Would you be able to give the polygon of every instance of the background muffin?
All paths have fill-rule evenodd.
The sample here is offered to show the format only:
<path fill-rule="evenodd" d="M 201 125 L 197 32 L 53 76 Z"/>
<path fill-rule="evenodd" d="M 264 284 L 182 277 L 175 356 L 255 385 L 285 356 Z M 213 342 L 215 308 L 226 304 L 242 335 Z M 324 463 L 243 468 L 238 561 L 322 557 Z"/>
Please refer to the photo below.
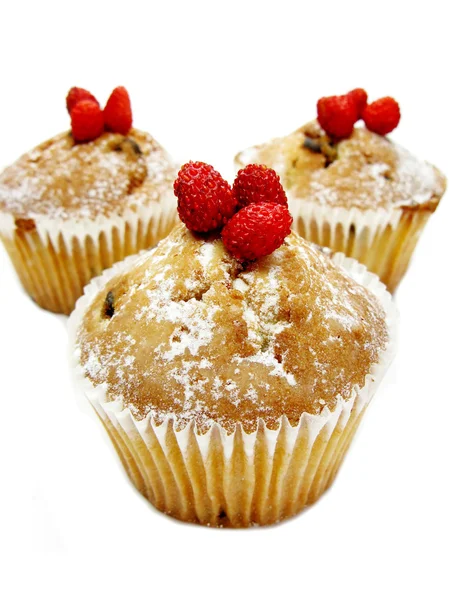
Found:
<path fill-rule="evenodd" d="M 331 259 L 293 233 L 270 255 L 248 264 L 236 261 L 225 249 L 217 233 L 201 237 L 179 226 L 152 251 L 123 262 L 90 284 L 69 321 L 76 376 L 105 426 L 134 484 L 157 508 L 180 519 L 205 524 L 238 527 L 276 522 L 294 514 L 317 499 L 334 479 L 362 415 L 392 356 L 395 318 L 389 295 L 380 283 L 360 265 L 340 254 Z"/>
<path fill-rule="evenodd" d="M 420 234 L 428 219 L 437 207 L 446 187 L 445 177 L 434 167 L 418 159 L 386 137 L 364 127 L 353 129 L 353 116 L 345 136 L 337 136 L 325 131 L 315 120 L 289 135 L 245 150 L 236 156 L 235 162 L 237 169 L 252 163 L 264 164 L 274 169 L 279 175 L 289 200 L 289 207 L 294 219 L 294 229 L 308 240 L 344 253 L 363 263 L 385 283 L 392 293 L 405 273 Z M 365 116 L 371 128 L 377 127 Z"/>
<path fill-rule="evenodd" d="M 74 139 L 74 132 L 63 133 L 45 142 L 23 156 L 0 175 L 0 235 L 26 291 L 42 307 L 52 311 L 69 314 L 87 282 L 117 261 L 144 248 L 151 247 L 171 230 L 175 221 L 176 207 L 171 185 L 177 169 L 165 150 L 148 133 L 132 128 L 129 120 L 129 127 L 121 128 L 125 133 L 114 131 L 97 131 L 93 139 L 80 141 Z"/>

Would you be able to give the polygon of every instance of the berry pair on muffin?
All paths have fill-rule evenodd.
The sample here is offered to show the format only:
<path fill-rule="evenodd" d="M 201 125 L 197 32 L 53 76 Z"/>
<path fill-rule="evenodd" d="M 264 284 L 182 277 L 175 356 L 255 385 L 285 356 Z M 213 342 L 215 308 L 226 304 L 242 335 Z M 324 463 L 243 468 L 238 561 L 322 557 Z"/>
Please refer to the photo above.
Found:
<path fill-rule="evenodd" d="M 74 87 L 70 89 L 66 99 L 66 106 L 71 118 L 71 129 L 74 140 L 78 142 L 85 142 L 94 140 L 105 131 L 127 135 L 132 128 L 132 113 L 131 104 L 128 92 L 122 85 L 113 90 L 103 110 L 102 110 L 98 101 L 90 92 L 82 88 Z"/>
<path fill-rule="evenodd" d="M 25 290 L 42 307 L 51 311 L 69 314 L 90 279 L 126 256 L 152 246 L 169 233 L 176 221 L 176 201 L 171 187 L 178 170 L 167 152 L 150 134 L 132 127 L 132 114 L 129 96 L 125 88 L 116 87 L 102 110 L 94 95 L 81 88 L 72 88 L 67 96 L 66 105 L 71 117 L 71 130 L 58 135 L 34 148 L 0 174 L 0 238 L 7 250 Z"/>
<path fill-rule="evenodd" d="M 238 169 L 250 163 L 264 164 L 276 169 L 287 195 L 290 211 L 293 216 L 293 228 L 306 239 L 357 259 L 378 275 L 390 291 L 394 292 L 405 273 L 420 235 L 426 223 L 437 207 L 446 187 L 445 177 L 433 166 L 418 159 L 385 136 L 399 124 L 401 110 L 393 98 L 387 97 L 368 103 L 366 91 L 359 88 L 344 95 L 321 98 L 317 104 L 317 119 L 288 135 L 244 150 L 234 158 Z M 360 118 L 364 121 L 364 127 L 354 127 Z"/>
<path fill-rule="evenodd" d="M 368 94 L 363 88 L 357 88 L 345 95 L 324 97 L 317 102 L 317 118 L 320 125 L 328 135 L 337 139 L 346 138 L 352 134 L 354 126 L 359 120 L 363 120 L 367 129 L 380 135 L 385 135 L 393 131 L 398 125 L 400 121 L 400 109 L 396 100 L 391 97 L 385 97 L 368 104 Z"/>

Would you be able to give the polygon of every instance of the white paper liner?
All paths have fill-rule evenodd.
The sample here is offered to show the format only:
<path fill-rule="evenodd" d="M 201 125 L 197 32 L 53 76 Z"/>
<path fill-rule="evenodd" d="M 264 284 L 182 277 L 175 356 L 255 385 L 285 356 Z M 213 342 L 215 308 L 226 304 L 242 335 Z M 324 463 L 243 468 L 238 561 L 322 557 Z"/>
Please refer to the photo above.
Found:
<path fill-rule="evenodd" d="M 86 284 L 105 269 L 129 255 L 137 253 L 152 246 L 169 233 L 177 221 L 176 200 L 171 191 L 158 200 L 140 206 L 134 211 L 128 209 L 121 215 L 114 215 L 95 219 L 55 220 L 41 216 L 34 218 L 35 228 L 30 231 L 18 229 L 11 214 L 0 213 L 0 237 L 12 261 L 18 275 L 26 291 L 41 307 L 54 312 L 68 314 L 72 311 Z"/>
<path fill-rule="evenodd" d="M 384 285 L 360 263 L 339 253 L 332 256 L 333 262 L 374 293 L 385 310 L 389 341 L 377 364 L 373 365 L 363 387 L 355 386 L 348 400 L 338 397 L 333 411 L 325 407 L 319 415 L 303 413 L 297 425 L 293 427 L 284 416 L 276 430 L 268 429 L 261 419 L 256 432 L 246 433 L 239 424 L 231 435 L 217 423 L 201 435 L 193 421 L 181 431 L 176 430 L 176 415 L 167 415 L 163 423 L 158 426 L 150 416 L 138 422 L 121 403 L 108 401 L 107 384 L 95 386 L 85 377 L 76 343 L 77 332 L 86 310 L 97 293 L 116 274 L 126 271 L 139 258 L 131 257 L 114 266 L 87 286 L 69 320 L 70 355 L 76 382 L 84 392 L 106 428 L 131 479 L 139 491 L 159 509 L 181 520 L 216 526 L 242 527 L 274 523 L 293 515 L 316 500 L 332 483 L 352 439 L 364 411 L 386 371 L 394 355 L 397 335 L 397 311 Z"/>
<path fill-rule="evenodd" d="M 293 219 L 293 227 L 301 236 L 310 241 L 343 253 L 366 265 L 369 270 L 377 274 L 393 294 L 406 271 L 421 231 L 432 213 L 428 210 L 417 210 L 406 207 L 400 207 L 391 209 L 361 210 L 354 207 L 350 208 L 324 206 L 313 202 L 308 202 L 288 195 L 289 206 Z"/>

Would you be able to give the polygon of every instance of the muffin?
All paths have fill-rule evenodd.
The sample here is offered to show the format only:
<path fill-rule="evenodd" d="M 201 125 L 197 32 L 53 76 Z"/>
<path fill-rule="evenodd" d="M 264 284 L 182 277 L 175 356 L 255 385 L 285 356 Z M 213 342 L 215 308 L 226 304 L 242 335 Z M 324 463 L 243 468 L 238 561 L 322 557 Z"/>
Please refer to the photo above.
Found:
<path fill-rule="evenodd" d="M 238 260 L 228 252 L 218 232 L 196 234 L 180 224 L 156 248 L 120 262 L 88 285 L 69 321 L 71 351 L 76 378 L 101 420 L 134 485 L 156 508 L 180 520 L 214 526 L 242 527 L 271 524 L 294 515 L 317 500 L 334 479 L 367 406 L 393 357 L 396 315 L 390 295 L 376 277 L 351 258 L 319 249 L 292 232 L 273 253 L 252 261 Z"/>
<path fill-rule="evenodd" d="M 366 265 L 369 270 L 377 274 L 391 292 L 395 290 L 406 271 L 420 234 L 429 218 L 436 209 L 446 187 L 445 178 L 436 168 L 418 159 L 386 137 L 364 127 L 353 128 L 343 137 L 337 137 L 325 131 L 316 120 L 290 134 L 240 152 L 235 158 L 235 167 L 240 169 L 251 163 L 264 164 L 274 169 L 279 175 L 288 197 L 290 210 L 294 218 L 294 230 L 310 241 L 340 251 Z M 367 115 L 367 123 L 374 128 Z"/>
<path fill-rule="evenodd" d="M 25 290 L 38 305 L 50 311 L 69 314 L 90 279 L 126 256 L 152 246 L 169 233 L 175 223 L 176 205 L 172 190 L 172 184 L 176 171 L 175 165 L 167 153 L 151 135 L 130 126 L 122 129 L 125 133 L 104 130 L 103 123 L 93 139 L 79 141 L 74 135 L 76 123 L 72 122 L 72 131 L 60 134 L 41 144 L 20 158 L 0 174 L 0 236 Z"/>

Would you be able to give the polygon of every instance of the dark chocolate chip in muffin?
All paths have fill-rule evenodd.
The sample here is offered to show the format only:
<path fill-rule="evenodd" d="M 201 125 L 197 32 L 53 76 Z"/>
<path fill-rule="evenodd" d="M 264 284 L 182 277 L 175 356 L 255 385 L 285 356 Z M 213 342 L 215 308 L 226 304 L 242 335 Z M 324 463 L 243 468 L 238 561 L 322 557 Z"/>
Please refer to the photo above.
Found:
<path fill-rule="evenodd" d="M 135 159 L 143 154 L 142 150 L 138 143 L 133 138 L 129 137 L 125 137 L 121 140 L 113 144 L 112 149 L 116 152 L 123 152 L 130 158 Z"/>
<path fill-rule="evenodd" d="M 324 155 L 326 160 L 324 167 L 326 168 L 336 160 L 338 155 L 336 146 L 329 138 L 325 136 L 317 137 L 312 138 L 308 136 L 305 136 L 303 144 L 303 147 L 315 153 L 320 153 Z"/>
<path fill-rule="evenodd" d="M 112 291 L 109 291 L 106 296 L 105 301 L 103 307 L 103 312 L 105 317 L 111 318 L 114 314 L 115 310 L 114 305 L 114 295 Z"/>
<path fill-rule="evenodd" d="M 305 136 L 303 146 L 313 152 L 317 153 L 321 153 L 321 145 L 320 140 L 316 139 L 313 139 L 309 137 Z"/>

